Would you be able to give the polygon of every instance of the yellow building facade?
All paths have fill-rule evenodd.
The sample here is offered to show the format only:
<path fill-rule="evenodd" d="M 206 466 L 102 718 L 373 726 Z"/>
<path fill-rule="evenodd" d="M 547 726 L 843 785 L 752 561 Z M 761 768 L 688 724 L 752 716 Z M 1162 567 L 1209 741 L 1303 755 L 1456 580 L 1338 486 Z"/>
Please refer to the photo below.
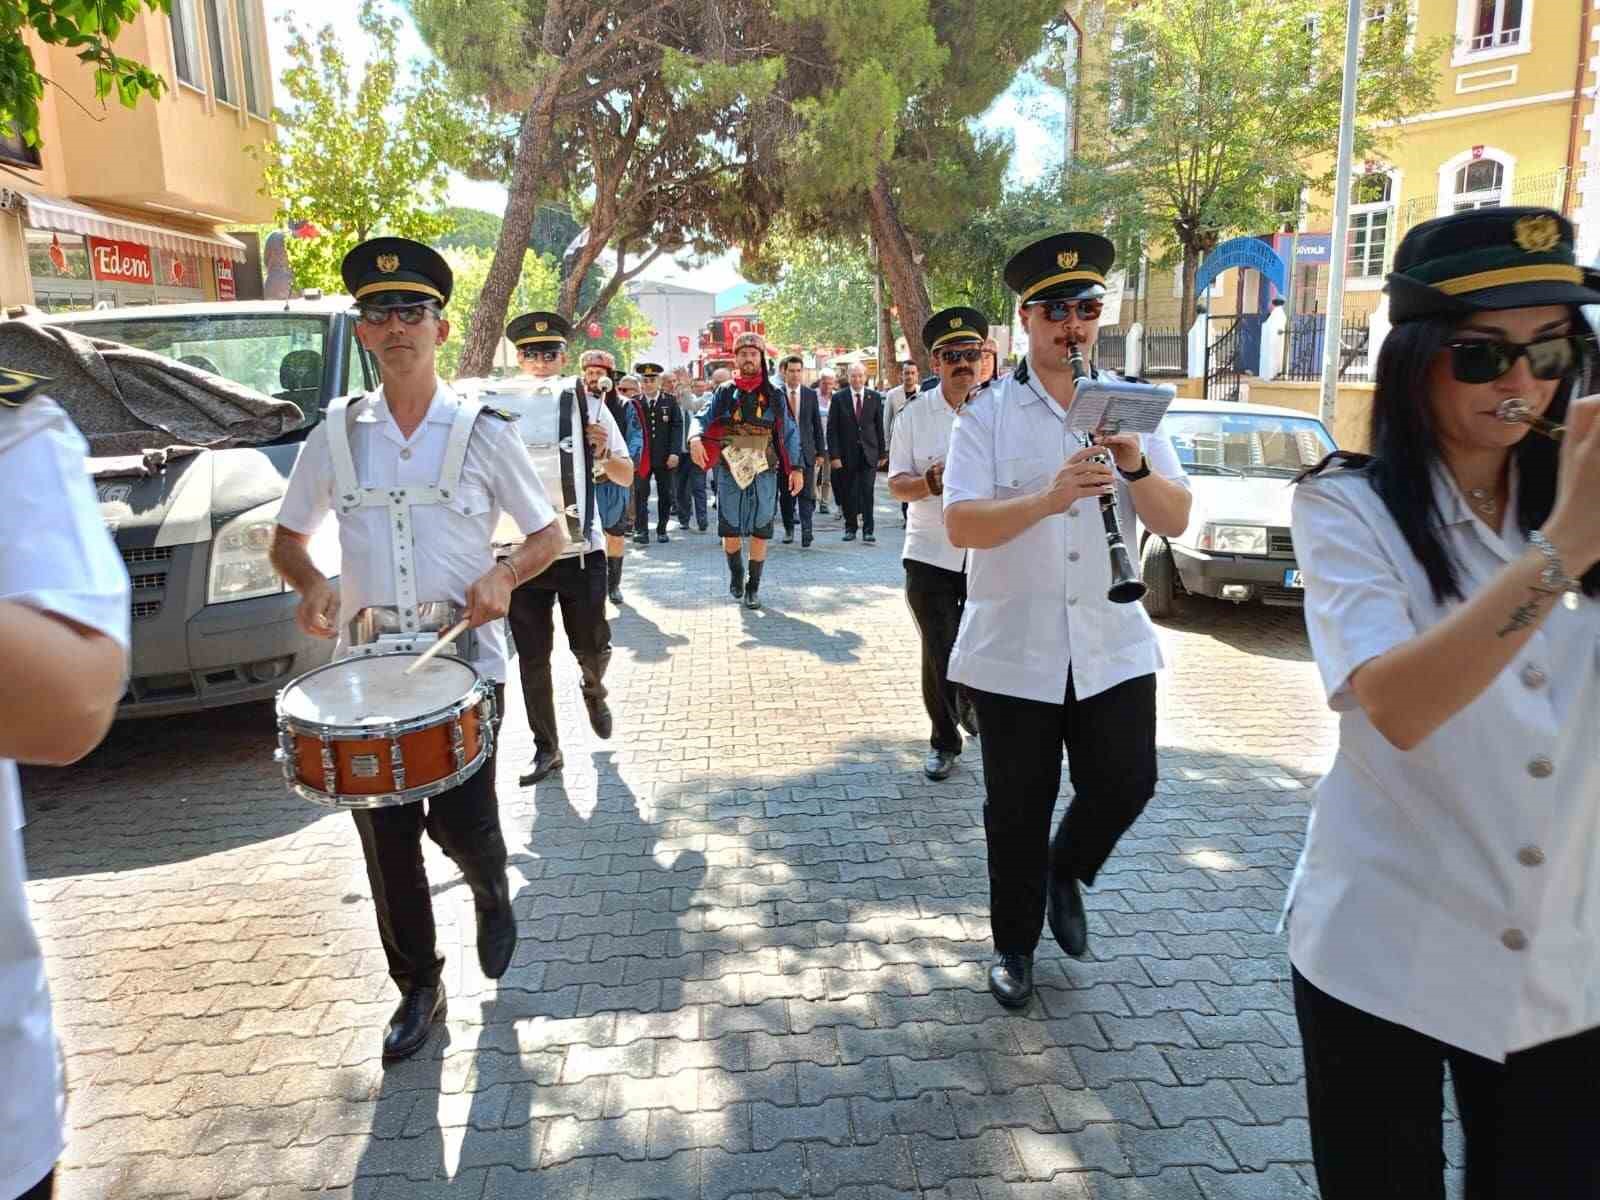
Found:
<path fill-rule="evenodd" d="M 41 144 L 36 150 L 0 130 L 0 308 L 27 304 L 50 310 L 112 305 L 227 299 L 252 292 L 242 277 L 250 247 L 226 230 L 272 221 L 275 205 L 261 195 L 261 163 L 247 151 L 273 138 L 271 76 L 262 0 L 172 0 L 170 14 L 143 12 L 126 26 L 115 47 L 119 53 L 152 66 L 168 84 L 159 101 L 144 96 L 133 110 L 94 100 L 92 72 L 68 49 L 29 42 L 38 70 L 50 81 L 41 104 Z"/>

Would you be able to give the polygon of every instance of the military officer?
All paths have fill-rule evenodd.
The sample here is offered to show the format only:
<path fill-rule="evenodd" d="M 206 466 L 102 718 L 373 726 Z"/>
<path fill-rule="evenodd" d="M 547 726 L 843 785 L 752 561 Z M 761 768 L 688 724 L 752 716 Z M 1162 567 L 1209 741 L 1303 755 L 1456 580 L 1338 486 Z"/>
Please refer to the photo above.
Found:
<path fill-rule="evenodd" d="M 639 410 L 645 427 L 644 448 L 636 470 L 635 487 L 635 544 L 649 544 L 649 484 L 655 480 L 658 509 L 656 536 L 658 543 L 669 542 L 668 523 L 673 504 L 674 472 L 679 463 L 679 451 L 684 442 L 684 417 L 676 398 L 662 390 L 663 367 L 654 361 L 634 363 L 633 372 L 639 379 L 641 387 Z"/>
<path fill-rule="evenodd" d="M 503 623 L 517 585 L 547 568 L 563 543 L 556 519 L 511 415 L 460 399 L 436 374 L 436 352 L 449 335 L 450 269 L 438 252 L 412 240 L 385 236 L 359 244 L 344 257 L 341 274 L 359 315 L 357 338 L 378 361 L 384 383 L 364 396 L 337 399 L 307 438 L 287 485 L 272 546 L 272 564 L 301 597 L 297 620 L 306 633 L 337 640 L 336 655 L 348 654 L 368 622 L 355 619 L 367 610 L 389 614 L 403 630 L 416 631 L 420 612 L 452 605 L 471 623 L 463 656 L 496 686 L 497 713 L 502 705 L 507 656 Z M 420 846 L 424 831 L 456 862 L 472 892 L 477 916 L 477 953 L 485 977 L 499 978 L 510 964 L 516 940 L 492 756 L 467 781 L 429 801 L 354 811 L 390 975 L 402 995 L 383 1040 L 386 1061 L 415 1054 L 447 1009 L 432 904 Z M 337 585 L 321 574 L 307 549 L 311 537 L 331 514 L 337 519 L 342 561 Z M 494 559 L 493 534 L 503 508 L 529 536 L 505 558 Z M 395 491 L 417 492 L 405 507 L 391 503 Z"/>

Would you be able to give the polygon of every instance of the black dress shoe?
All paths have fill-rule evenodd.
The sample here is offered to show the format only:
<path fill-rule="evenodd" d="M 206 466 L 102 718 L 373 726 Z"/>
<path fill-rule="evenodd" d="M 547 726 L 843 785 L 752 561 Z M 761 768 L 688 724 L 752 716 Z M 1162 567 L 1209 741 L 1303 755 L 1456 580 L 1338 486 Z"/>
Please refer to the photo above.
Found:
<path fill-rule="evenodd" d="M 979 737 L 979 728 L 976 710 L 970 700 L 964 699 L 957 705 L 958 713 L 957 721 L 960 727 L 968 736 L 975 739 Z"/>
<path fill-rule="evenodd" d="M 670 537 L 666 531 L 658 531 L 656 540 L 660 544 L 665 544 L 670 542 Z"/>
<path fill-rule="evenodd" d="M 1081 958 L 1087 953 L 1088 941 L 1086 914 L 1077 880 L 1068 873 L 1057 873 L 1053 863 L 1047 896 L 1047 917 L 1052 933 L 1061 949 L 1070 957 Z"/>
<path fill-rule="evenodd" d="M 874 533 L 865 533 L 862 539 L 865 544 L 876 544 L 876 539 Z"/>
<path fill-rule="evenodd" d="M 490 896 L 476 898 L 477 953 L 480 966 L 485 976 L 490 979 L 499 979 L 509 967 L 517 942 L 517 928 L 511 902 L 509 885 L 502 870 Z"/>
<path fill-rule="evenodd" d="M 435 1024 L 445 1016 L 447 1009 L 447 999 L 444 987 L 440 984 L 432 987 L 418 987 L 406 994 L 392 1016 L 383 1041 L 382 1058 L 386 1063 L 409 1058 L 426 1042 Z"/>
<path fill-rule="evenodd" d="M 564 763 L 564 757 L 559 749 L 538 751 L 528 771 L 519 777 L 519 784 L 525 786 L 538 783 L 554 772 L 562 770 Z"/>
<path fill-rule="evenodd" d="M 958 755 L 949 751 L 939 750 L 931 750 L 926 757 L 923 770 L 926 777 L 934 781 L 942 781 L 948 778 L 952 772 Z"/>
<path fill-rule="evenodd" d="M 818 506 L 818 512 L 824 515 L 828 515 L 830 512 L 829 504 L 823 503 Z"/>
<path fill-rule="evenodd" d="M 1002 1006 L 1014 1009 L 1026 1006 L 1033 992 L 1033 960 L 1031 955 L 1013 954 L 1002 954 L 989 969 L 988 982 L 991 992 Z"/>
<path fill-rule="evenodd" d="M 610 739 L 613 729 L 613 719 L 611 711 L 605 699 L 584 694 L 583 698 L 588 714 L 591 726 L 596 735 L 602 739 Z"/>
<path fill-rule="evenodd" d="M 793 531 L 786 531 L 781 541 L 785 544 L 792 544 L 794 540 Z"/>
<path fill-rule="evenodd" d="M 648 545 L 650 540 L 648 531 L 634 535 L 633 541 L 637 545 Z"/>
<path fill-rule="evenodd" d="M 802 534 L 801 544 L 802 548 L 808 548 L 813 544 L 814 538 L 812 534 L 808 532 Z"/>
<path fill-rule="evenodd" d="M 854 541 L 857 537 L 855 530 L 847 530 L 843 535 L 842 540 L 846 542 Z"/>

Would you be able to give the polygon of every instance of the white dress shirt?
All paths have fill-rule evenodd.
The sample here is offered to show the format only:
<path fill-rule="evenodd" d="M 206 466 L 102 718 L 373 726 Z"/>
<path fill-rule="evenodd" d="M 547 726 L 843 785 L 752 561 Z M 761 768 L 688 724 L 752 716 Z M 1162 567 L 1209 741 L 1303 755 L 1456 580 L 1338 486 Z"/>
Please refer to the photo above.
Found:
<path fill-rule="evenodd" d="M 947 459 L 956 412 L 944 398 L 941 385 L 916 397 L 904 409 L 895 423 L 889 456 L 889 476 L 904 475 L 923 476 L 930 467 Z M 963 571 L 966 560 L 966 551 L 952 544 L 943 524 L 943 497 L 931 495 L 920 500 L 909 502 L 903 558 L 926 563 L 952 571 Z"/>
<path fill-rule="evenodd" d="M 1299 485 L 1293 506 L 1293 537 L 1305 584 L 1305 616 L 1313 650 L 1331 707 L 1340 713 L 1340 749 L 1320 786 L 1288 901 L 1291 960 L 1314 985 L 1348 1004 L 1490 1059 L 1600 1025 L 1600 688 L 1600 603 L 1583 597 L 1564 598 L 1485 692 L 1410 752 L 1397 750 L 1377 731 L 1355 699 L 1349 681 L 1356 668 L 1441 622 L 1458 602 L 1436 603 L 1425 573 L 1365 475 L 1346 470 Z M 1527 548 L 1513 518 L 1499 534 L 1477 520 L 1451 478 L 1439 471 L 1433 483 L 1443 520 L 1438 533 L 1457 564 L 1462 592 L 1469 596 Z"/>
<path fill-rule="evenodd" d="M 458 488 L 448 504 L 414 507 L 414 551 L 419 602 L 448 601 L 463 605 L 467 588 L 495 565 L 490 545 L 501 510 L 508 512 L 524 532 L 538 532 L 557 518 L 514 424 L 488 413 L 477 418 L 468 445 Z M 380 387 L 352 405 L 351 452 L 362 486 L 433 485 L 439 476 L 458 399 L 441 381 L 423 420 L 407 439 L 394 421 Z M 388 515 L 380 508 L 361 508 L 338 518 L 341 553 L 339 639 L 336 655 L 348 652 L 348 624 L 363 608 L 396 604 L 395 572 Z M 318 425 L 307 438 L 292 473 L 277 519 L 285 528 L 309 536 L 333 512 L 335 479 L 325 425 Z M 503 621 L 492 621 L 478 628 L 476 666 L 490 681 L 505 681 L 507 648 Z"/>
<path fill-rule="evenodd" d="M 600 423 L 606 430 L 607 452 L 612 458 L 623 459 L 630 457 L 623 432 L 601 396 L 590 396 L 579 380 L 576 392 L 586 409 L 581 424 Z M 581 530 L 587 495 L 592 483 L 589 473 L 583 469 L 582 447 L 575 449 L 574 491 L 579 524 Z M 605 549 L 605 534 L 597 511 L 593 519 L 587 541 L 589 552 Z M 552 490 L 550 498 L 554 505 L 561 496 L 561 482 L 559 478 L 545 481 Z"/>
<path fill-rule="evenodd" d="M 969 552 L 967 598 L 948 673 L 949 679 L 986 691 L 1054 704 L 1063 703 L 1070 666 L 1076 697 L 1087 698 L 1165 665 L 1156 632 L 1141 603 L 1115 604 L 1106 599 L 1112 578 L 1097 498 L 1077 500 L 1066 512 L 1045 517 L 1002 546 Z M 1046 490 L 1061 465 L 1084 445 L 1069 427 L 1064 409 L 1031 378 L 1021 383 L 1011 374 L 973 393 L 954 422 L 944 477 L 944 509 L 965 501 L 1017 498 Z M 1188 487 L 1187 479 L 1168 436 L 1139 435 L 1151 471 Z M 1118 477 L 1116 489 L 1124 537 L 1134 538 L 1135 513 L 1128 485 Z"/>
<path fill-rule="evenodd" d="M 61 409 L 45 397 L 36 397 L 14 410 L 0 411 L 0 599 L 59 615 L 107 635 L 126 649 L 130 632 L 129 583 L 124 565 L 102 522 L 94 490 L 83 467 L 88 447 Z M 21 795 L 15 762 L 0 758 L 0 1057 L 7 1082 L 0 1094 L 0 1196 L 19 1196 L 51 1171 L 64 1146 L 64 1094 L 43 957 L 28 912 L 21 833 Z"/>

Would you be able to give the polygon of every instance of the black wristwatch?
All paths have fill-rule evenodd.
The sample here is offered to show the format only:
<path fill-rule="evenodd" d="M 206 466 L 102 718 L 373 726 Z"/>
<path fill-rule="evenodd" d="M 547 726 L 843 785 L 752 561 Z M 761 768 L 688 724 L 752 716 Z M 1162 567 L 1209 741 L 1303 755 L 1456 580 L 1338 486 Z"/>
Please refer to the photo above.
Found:
<path fill-rule="evenodd" d="M 1147 458 L 1142 454 L 1139 467 L 1136 471 L 1129 473 L 1122 472 L 1118 467 L 1119 473 L 1126 482 L 1135 482 L 1144 478 L 1151 474 Z"/>

